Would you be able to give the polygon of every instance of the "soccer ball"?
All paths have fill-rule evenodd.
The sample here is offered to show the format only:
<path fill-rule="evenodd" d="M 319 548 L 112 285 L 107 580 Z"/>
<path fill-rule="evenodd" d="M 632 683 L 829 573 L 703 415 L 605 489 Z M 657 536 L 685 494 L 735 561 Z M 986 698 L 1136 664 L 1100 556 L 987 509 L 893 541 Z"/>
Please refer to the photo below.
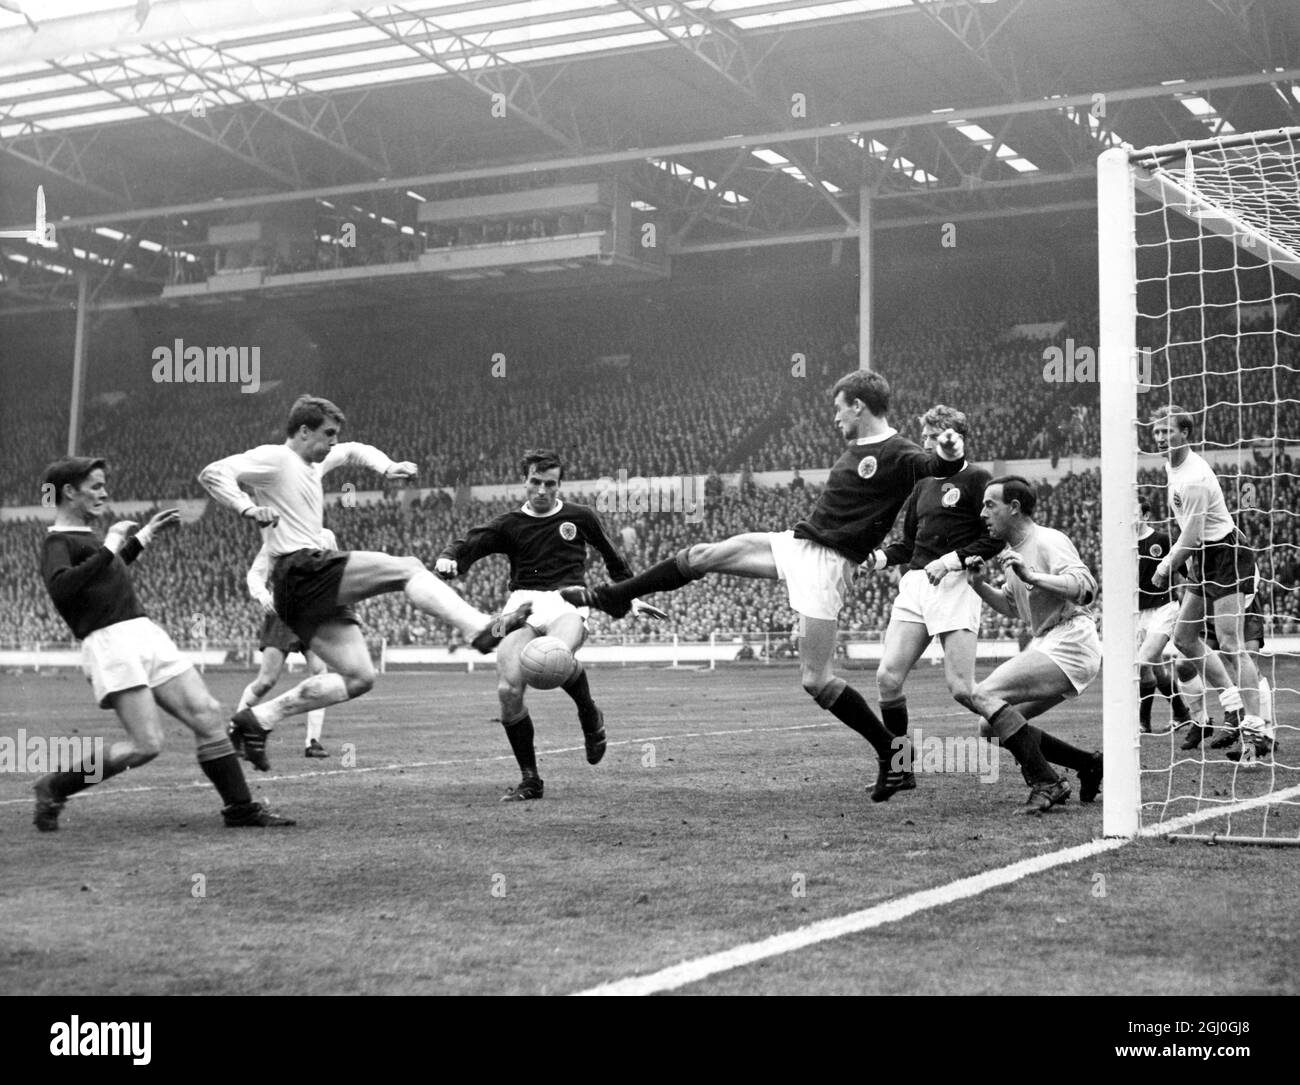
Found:
<path fill-rule="evenodd" d="M 521 655 L 521 667 L 526 683 L 535 689 L 552 689 L 563 685 L 573 673 L 576 663 L 572 652 L 561 639 L 551 636 L 542 636 L 532 640 L 525 646 Z"/>

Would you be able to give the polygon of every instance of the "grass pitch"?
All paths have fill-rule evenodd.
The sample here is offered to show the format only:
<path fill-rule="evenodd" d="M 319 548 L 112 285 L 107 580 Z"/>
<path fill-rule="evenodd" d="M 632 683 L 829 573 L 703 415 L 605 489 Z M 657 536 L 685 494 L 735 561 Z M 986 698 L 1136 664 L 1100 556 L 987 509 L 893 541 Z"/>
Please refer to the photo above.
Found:
<path fill-rule="evenodd" d="M 587 766 L 572 704 L 562 692 L 530 693 L 547 798 L 517 805 L 497 801 L 518 776 L 496 714 L 494 674 L 387 674 L 367 698 L 327 713 L 324 738 L 331 760 L 304 760 L 300 725 L 282 725 L 271 745 L 272 772 L 247 772 L 256 797 L 300 821 L 289 831 L 226 830 L 216 796 L 198 769 L 188 731 L 169 723 L 167 749 L 153 764 L 71 800 L 54 835 L 32 827 L 31 774 L 0 773 L 0 993 L 93 994 L 568 993 L 724 949 L 1099 836 L 1102 810 L 1076 803 L 1038 819 L 1011 816 L 1027 793 L 1008 754 L 994 783 L 969 773 L 923 773 L 917 790 L 876 806 L 865 796 L 876 770 L 865 744 L 807 698 L 791 666 L 724 670 L 594 669 L 591 688 L 606 713 L 611 749 L 601 766 Z M 1294 895 L 1300 852 L 1144 841 L 889 925 L 708 978 L 684 993 L 1298 993 L 1300 986 Z M 96 710 L 79 675 L 0 676 L 0 733 L 118 735 L 113 715 Z M 912 725 L 935 737 L 972 735 L 974 718 L 950 703 L 938 668 L 925 667 L 908 684 Z M 1100 746 L 1100 695 L 1094 691 L 1043 718 L 1057 734 L 1093 749 Z M 1177 770 L 1209 774 L 1210 788 L 1259 788 L 1220 763 Z M 232 705 L 248 674 L 209 673 L 209 688 Z M 1268 832 L 1296 832 L 1296 807 L 1273 807 Z M 1168 762 L 1168 738 L 1144 742 L 1144 765 Z M 873 696 L 871 673 L 854 671 L 849 680 Z"/>

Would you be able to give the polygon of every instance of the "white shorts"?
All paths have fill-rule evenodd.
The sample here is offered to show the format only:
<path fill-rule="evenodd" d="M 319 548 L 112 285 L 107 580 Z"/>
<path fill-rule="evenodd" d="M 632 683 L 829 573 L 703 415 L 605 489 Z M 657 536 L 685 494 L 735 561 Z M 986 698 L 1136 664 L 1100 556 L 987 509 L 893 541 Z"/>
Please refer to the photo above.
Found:
<path fill-rule="evenodd" d="M 767 534 L 779 579 L 786 582 L 790 607 L 798 613 L 814 619 L 836 620 L 843 606 L 845 596 L 851 586 L 856 564 L 833 550 L 810 540 L 796 539 L 792 531 Z"/>
<path fill-rule="evenodd" d="M 1162 606 L 1139 611 L 1137 616 L 1136 633 L 1136 643 L 1139 650 L 1149 637 L 1165 636 L 1167 643 L 1172 639 L 1180 604 L 1172 600 Z"/>
<path fill-rule="evenodd" d="M 1101 664 L 1101 647 L 1095 622 L 1085 614 L 1073 618 L 1057 625 L 1031 640 L 1027 647 L 1047 656 L 1063 671 L 1073 686 L 1076 696 L 1084 691 L 1099 672 Z"/>
<path fill-rule="evenodd" d="M 963 572 L 948 573 L 937 585 L 931 583 L 925 571 L 921 569 L 910 569 L 901 577 L 897 596 L 892 607 L 891 618 L 925 626 L 931 636 L 959 630 L 980 631 L 981 601 Z"/>
<path fill-rule="evenodd" d="M 92 687 L 97 704 L 102 708 L 111 708 L 108 699 L 112 694 L 136 687 L 146 686 L 151 689 L 168 682 L 191 668 L 192 664 L 180 651 L 165 631 L 145 616 L 107 626 L 91 633 L 82 643 L 82 670 Z"/>
<path fill-rule="evenodd" d="M 582 618 L 585 627 L 590 608 L 577 608 L 561 597 L 559 591 L 517 590 L 512 592 L 504 608 L 505 612 L 513 611 L 527 602 L 533 603 L 533 609 L 527 621 L 528 625 L 540 634 L 547 634 L 550 623 L 567 614 L 575 614 Z"/>

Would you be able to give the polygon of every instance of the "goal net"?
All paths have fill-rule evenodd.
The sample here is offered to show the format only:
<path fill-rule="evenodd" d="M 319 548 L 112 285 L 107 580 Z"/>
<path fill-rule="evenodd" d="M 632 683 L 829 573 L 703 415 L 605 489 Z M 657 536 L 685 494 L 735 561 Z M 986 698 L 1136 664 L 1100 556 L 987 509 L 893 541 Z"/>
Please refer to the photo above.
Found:
<path fill-rule="evenodd" d="M 1102 606 L 1105 787 L 1104 830 L 1107 836 L 1162 835 L 1234 842 L 1300 845 L 1300 446 L 1300 128 L 1134 150 L 1110 149 L 1099 160 L 1100 389 L 1102 418 Z M 1259 735 L 1225 729 L 1225 711 L 1212 675 L 1206 679 L 1204 702 L 1185 697 L 1194 722 L 1177 727 L 1168 700 L 1157 696 L 1148 733 L 1139 720 L 1138 498 L 1150 501 L 1152 528 L 1178 535 L 1166 497 L 1165 456 L 1156 454 L 1150 416 L 1161 405 L 1179 405 L 1194 421 L 1190 447 L 1213 466 L 1228 508 L 1256 558 L 1254 617 L 1241 620 L 1246 637 L 1262 627 L 1263 647 L 1218 655 L 1244 695 L 1255 688 L 1243 656 L 1255 664 L 1269 726 Z M 1190 742 L 1197 718 L 1216 727 L 1202 742 Z M 1222 618 L 1231 603 L 1216 604 Z"/>

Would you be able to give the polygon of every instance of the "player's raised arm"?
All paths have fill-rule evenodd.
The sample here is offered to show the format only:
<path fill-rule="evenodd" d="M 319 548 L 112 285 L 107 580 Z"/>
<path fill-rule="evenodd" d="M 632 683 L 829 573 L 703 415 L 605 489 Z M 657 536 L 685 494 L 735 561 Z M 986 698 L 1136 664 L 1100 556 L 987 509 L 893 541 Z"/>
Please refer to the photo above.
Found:
<path fill-rule="evenodd" d="M 268 485 L 276 480 L 281 469 L 286 451 L 284 446 L 265 445 L 210 463 L 199 472 L 198 480 L 213 499 L 244 516 L 252 515 L 262 524 L 270 522 L 269 518 L 258 515 L 259 508 L 250 496 L 241 488 L 241 484 L 251 486 Z"/>
<path fill-rule="evenodd" d="M 418 471 L 417 465 L 409 461 L 395 461 L 377 447 L 359 442 L 344 442 L 334 445 L 321 463 L 320 469 L 323 474 L 340 467 L 349 466 L 366 467 L 387 478 L 400 479 L 413 477 Z"/>

